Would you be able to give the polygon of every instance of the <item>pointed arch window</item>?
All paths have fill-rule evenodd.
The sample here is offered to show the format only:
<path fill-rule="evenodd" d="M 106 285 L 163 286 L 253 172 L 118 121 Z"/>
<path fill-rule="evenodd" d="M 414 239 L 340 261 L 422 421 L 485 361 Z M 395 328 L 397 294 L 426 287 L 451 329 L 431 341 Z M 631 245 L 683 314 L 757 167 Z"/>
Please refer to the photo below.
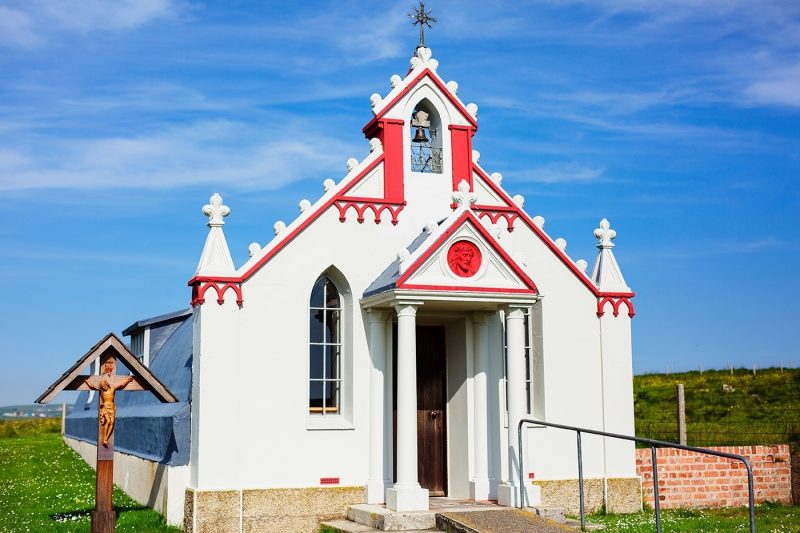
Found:
<path fill-rule="evenodd" d="M 309 413 L 322 416 L 340 413 L 341 405 L 342 375 L 342 301 L 339 290 L 330 278 L 324 275 L 317 279 L 312 289 L 310 301 L 309 355 L 310 359 L 309 394 Z"/>
<path fill-rule="evenodd" d="M 422 100 L 415 106 L 410 123 L 410 140 L 411 168 L 412 172 L 431 173 L 442 173 L 443 169 L 441 120 L 434 106 L 427 100 Z"/>

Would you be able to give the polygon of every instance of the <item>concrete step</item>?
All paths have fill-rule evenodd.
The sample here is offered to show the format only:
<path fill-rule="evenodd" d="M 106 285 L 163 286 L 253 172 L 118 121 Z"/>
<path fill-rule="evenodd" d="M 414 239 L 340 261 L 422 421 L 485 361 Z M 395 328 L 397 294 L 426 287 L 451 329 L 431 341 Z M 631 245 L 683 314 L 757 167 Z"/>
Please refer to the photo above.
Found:
<path fill-rule="evenodd" d="M 334 520 L 325 522 L 320 525 L 325 526 L 336 533 L 382 533 L 383 530 L 376 529 L 347 520 Z M 439 530 L 410 530 L 403 533 L 438 533 Z"/>
<path fill-rule="evenodd" d="M 348 520 L 367 526 L 380 531 L 420 531 L 431 530 L 436 531 L 436 513 L 432 511 L 395 512 L 378 505 L 361 504 L 349 506 L 347 513 Z"/>
<path fill-rule="evenodd" d="M 526 508 L 525 510 L 536 514 L 537 516 L 560 523 L 565 523 L 566 520 L 564 508 L 560 507 L 536 506 Z"/>

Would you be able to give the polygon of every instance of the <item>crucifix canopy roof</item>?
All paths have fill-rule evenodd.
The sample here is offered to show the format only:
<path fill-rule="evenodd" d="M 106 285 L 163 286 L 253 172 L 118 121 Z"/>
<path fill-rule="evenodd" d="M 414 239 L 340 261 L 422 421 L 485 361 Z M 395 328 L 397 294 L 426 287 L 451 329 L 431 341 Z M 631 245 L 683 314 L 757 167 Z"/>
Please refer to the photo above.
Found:
<path fill-rule="evenodd" d="M 137 390 L 150 390 L 161 402 L 168 403 L 177 402 L 177 398 L 160 382 L 150 370 L 141 363 L 138 359 L 117 336 L 112 333 L 108 333 L 46 390 L 35 402 L 43 404 L 50 402 L 57 394 L 64 390 L 76 390 L 80 383 L 84 383 L 86 376 L 80 376 L 81 370 L 97 359 L 108 355 L 113 356 L 125 366 L 134 376 Z"/>

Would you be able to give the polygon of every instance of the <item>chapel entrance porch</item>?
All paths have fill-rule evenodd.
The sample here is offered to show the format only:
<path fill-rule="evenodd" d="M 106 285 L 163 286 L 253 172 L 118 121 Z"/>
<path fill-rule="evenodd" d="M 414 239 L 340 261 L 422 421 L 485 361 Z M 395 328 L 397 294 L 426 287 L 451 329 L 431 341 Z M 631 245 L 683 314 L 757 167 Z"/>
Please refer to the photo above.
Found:
<path fill-rule="evenodd" d="M 367 503 L 382 504 L 392 511 L 428 510 L 430 496 L 445 495 L 449 497 L 479 500 L 497 499 L 501 505 L 516 505 L 519 483 L 516 469 L 518 453 L 515 422 L 525 415 L 527 409 L 523 314 L 536 300 L 536 296 L 451 294 L 417 299 L 390 297 L 384 293 L 381 300 L 361 300 L 367 312 L 370 349 L 372 364 L 370 387 L 370 475 L 367 487 Z M 503 344 L 507 344 L 508 361 L 505 375 L 507 394 L 503 394 Z M 508 423 L 504 425 L 504 406 L 508 397 Z"/>

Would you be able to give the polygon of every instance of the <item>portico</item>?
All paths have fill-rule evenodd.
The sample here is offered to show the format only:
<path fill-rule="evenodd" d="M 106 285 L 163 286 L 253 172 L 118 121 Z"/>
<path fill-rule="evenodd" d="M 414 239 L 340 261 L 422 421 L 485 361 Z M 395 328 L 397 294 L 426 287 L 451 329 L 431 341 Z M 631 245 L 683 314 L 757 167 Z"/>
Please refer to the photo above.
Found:
<path fill-rule="evenodd" d="M 419 441 L 430 443 L 417 432 L 425 428 L 425 417 L 437 414 L 418 404 L 418 381 L 417 328 L 435 325 L 446 331 L 446 379 L 447 403 L 444 415 L 445 433 L 451 437 L 445 448 L 445 464 L 455 473 L 445 483 L 447 494 L 479 500 L 497 499 L 501 505 L 514 505 L 519 496 L 517 428 L 518 420 L 526 414 L 526 391 L 524 311 L 537 301 L 539 295 L 494 295 L 463 293 L 455 294 L 407 293 L 403 291 L 393 291 L 361 301 L 368 308 L 371 355 L 370 426 L 370 469 L 367 487 L 368 503 L 386 503 L 388 508 L 397 511 L 428 510 L 429 487 L 420 484 L 419 473 L 425 463 L 423 455 L 432 451 L 419 449 Z M 502 436 L 503 408 L 502 366 L 504 330 L 508 356 L 507 371 L 508 424 Z M 392 394 L 396 394 L 396 432 L 392 431 Z M 396 344 L 395 376 L 391 376 L 393 350 L 386 348 Z M 502 463 L 508 465 L 504 472 L 489 467 Z M 500 453 L 506 454 L 508 461 L 500 461 Z M 396 339 L 388 338 L 396 331 Z M 389 477 L 394 469 L 396 477 Z M 452 423 L 463 427 L 450 427 Z M 396 330 L 391 327 L 396 320 Z"/>

